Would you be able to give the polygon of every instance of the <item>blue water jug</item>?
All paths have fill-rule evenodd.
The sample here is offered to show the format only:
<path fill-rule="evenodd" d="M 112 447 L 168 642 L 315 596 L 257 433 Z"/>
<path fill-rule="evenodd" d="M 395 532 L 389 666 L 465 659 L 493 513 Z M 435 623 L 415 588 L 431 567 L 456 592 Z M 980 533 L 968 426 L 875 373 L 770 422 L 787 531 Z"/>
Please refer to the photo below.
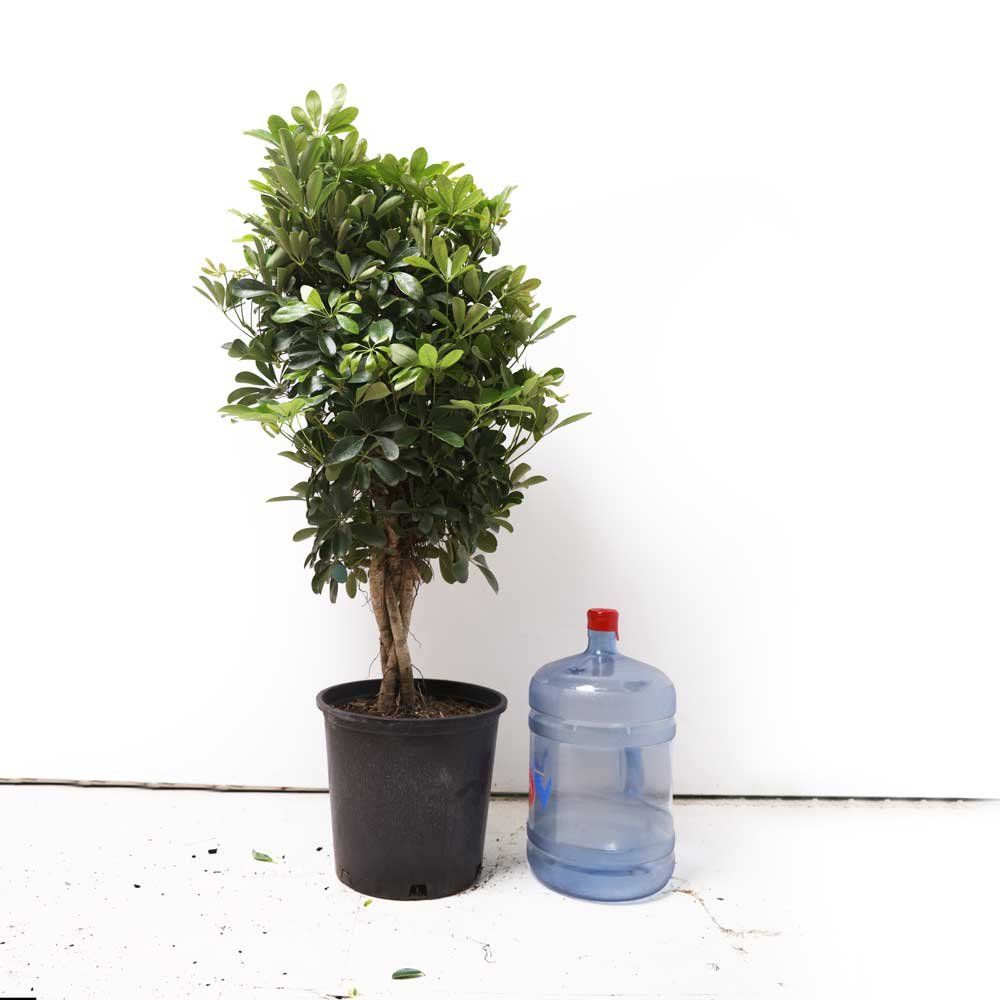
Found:
<path fill-rule="evenodd" d="M 529 693 L 530 760 L 527 858 L 534 873 L 547 886 L 572 896 L 608 901 L 636 899 L 658 891 L 669 881 L 674 868 L 675 835 L 671 813 L 672 780 L 671 745 L 675 732 L 676 693 L 671 680 L 658 669 L 618 653 L 618 612 L 611 609 L 588 610 L 588 645 L 586 651 L 545 665 L 532 677 Z"/>

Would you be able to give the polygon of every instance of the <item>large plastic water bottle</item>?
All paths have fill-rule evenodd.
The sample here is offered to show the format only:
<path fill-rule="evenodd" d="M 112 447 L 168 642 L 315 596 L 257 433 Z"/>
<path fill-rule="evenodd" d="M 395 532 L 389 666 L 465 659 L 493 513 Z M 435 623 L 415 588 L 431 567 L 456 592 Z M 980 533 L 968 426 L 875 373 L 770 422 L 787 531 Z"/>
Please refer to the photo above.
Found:
<path fill-rule="evenodd" d="M 671 742 L 675 733 L 676 692 L 670 678 L 654 667 L 617 653 L 618 612 L 611 609 L 588 610 L 588 646 L 584 652 L 544 665 L 533 677 L 529 691 L 531 743 L 527 858 L 536 876 L 552 889 L 578 897 L 608 901 L 640 898 L 662 889 L 673 873 L 675 836 L 671 811 Z"/>

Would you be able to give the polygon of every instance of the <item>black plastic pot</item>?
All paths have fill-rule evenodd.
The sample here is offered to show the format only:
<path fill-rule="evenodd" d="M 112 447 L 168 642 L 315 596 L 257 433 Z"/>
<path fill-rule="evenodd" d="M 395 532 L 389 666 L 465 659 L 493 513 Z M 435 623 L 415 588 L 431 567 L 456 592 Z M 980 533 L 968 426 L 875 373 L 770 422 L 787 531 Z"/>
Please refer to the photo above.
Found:
<path fill-rule="evenodd" d="M 481 869 L 498 721 L 508 702 L 502 694 L 482 686 L 443 680 L 420 681 L 428 695 L 463 699 L 484 706 L 478 714 L 435 719 L 393 719 L 348 712 L 336 706 L 377 693 L 379 681 L 368 680 L 336 685 L 320 692 L 316 701 L 325 718 L 336 872 L 341 881 L 361 894 L 390 899 L 430 899 L 451 895 L 471 885 Z"/>

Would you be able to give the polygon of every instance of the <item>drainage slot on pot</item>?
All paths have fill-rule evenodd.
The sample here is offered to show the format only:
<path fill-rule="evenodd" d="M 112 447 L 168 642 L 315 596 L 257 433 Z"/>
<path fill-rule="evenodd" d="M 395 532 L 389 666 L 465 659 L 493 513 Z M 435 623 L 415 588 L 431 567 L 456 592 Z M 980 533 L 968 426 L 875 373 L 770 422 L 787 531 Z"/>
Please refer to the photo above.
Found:
<path fill-rule="evenodd" d="M 409 899 L 418 899 L 427 898 L 427 888 L 426 884 L 412 884 L 409 889 Z"/>

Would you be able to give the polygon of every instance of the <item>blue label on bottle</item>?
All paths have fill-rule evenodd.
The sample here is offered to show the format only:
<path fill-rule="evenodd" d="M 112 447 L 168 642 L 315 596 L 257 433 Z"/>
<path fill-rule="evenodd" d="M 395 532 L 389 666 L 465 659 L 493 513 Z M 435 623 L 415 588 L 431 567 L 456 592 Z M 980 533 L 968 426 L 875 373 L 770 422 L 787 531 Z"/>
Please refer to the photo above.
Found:
<path fill-rule="evenodd" d="M 537 800 L 540 809 L 545 809 L 548 803 L 552 786 L 552 778 L 550 777 L 546 780 L 543 772 L 537 769 L 533 769 L 529 774 L 529 804 L 533 804 Z"/>

